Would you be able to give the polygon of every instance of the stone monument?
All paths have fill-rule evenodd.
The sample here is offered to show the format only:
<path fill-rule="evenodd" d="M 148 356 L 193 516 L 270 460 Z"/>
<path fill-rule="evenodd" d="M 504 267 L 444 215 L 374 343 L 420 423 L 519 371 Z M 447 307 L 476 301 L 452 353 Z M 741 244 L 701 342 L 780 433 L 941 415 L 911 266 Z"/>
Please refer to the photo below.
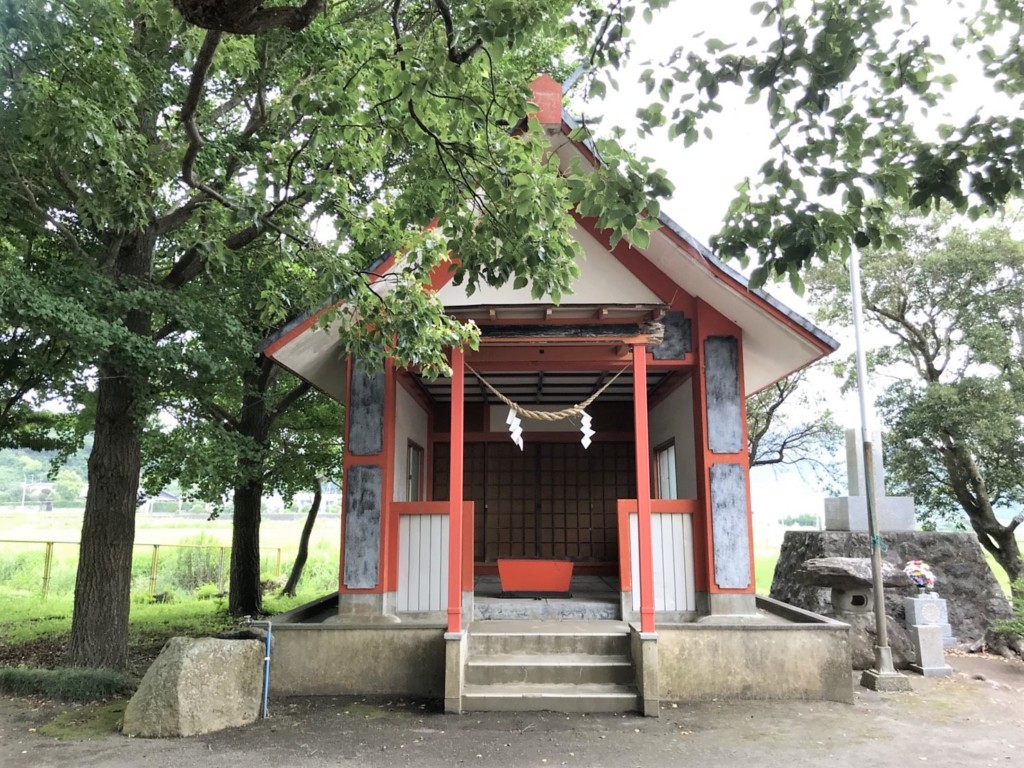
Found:
<path fill-rule="evenodd" d="M 904 598 L 906 622 L 914 648 L 916 661 L 909 664 L 912 670 L 926 676 L 950 676 L 954 670 L 944 661 L 944 647 L 954 647 L 955 643 L 949 623 L 946 601 L 940 598 L 933 592 L 926 592 L 917 596 Z"/>
<path fill-rule="evenodd" d="M 847 429 L 846 436 L 848 479 L 848 497 L 825 498 L 825 530 L 848 531 L 868 531 L 866 478 L 863 453 L 863 442 L 859 430 Z M 912 497 L 894 497 L 886 495 L 885 473 L 882 458 L 882 444 L 880 435 L 876 433 L 871 438 L 876 447 L 874 461 L 874 486 L 876 490 L 878 531 L 911 531 L 916 529 L 914 501 Z"/>
<path fill-rule="evenodd" d="M 949 622 L 947 601 L 941 598 L 934 592 L 924 592 L 912 597 L 904 597 L 904 607 L 907 626 L 938 626 L 941 631 L 941 638 L 943 647 L 952 648 L 956 646 L 956 641 Z"/>

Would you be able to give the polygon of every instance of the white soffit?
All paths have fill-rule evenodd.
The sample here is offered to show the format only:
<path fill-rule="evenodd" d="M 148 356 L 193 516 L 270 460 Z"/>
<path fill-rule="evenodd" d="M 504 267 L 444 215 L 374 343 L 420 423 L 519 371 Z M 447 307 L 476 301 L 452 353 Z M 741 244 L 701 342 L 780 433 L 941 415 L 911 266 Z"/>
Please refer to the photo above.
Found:
<path fill-rule="evenodd" d="M 598 306 L 609 305 L 663 305 L 662 301 L 641 282 L 591 235 L 577 226 L 572 234 L 582 245 L 586 257 L 577 262 L 580 272 L 579 278 L 573 283 L 572 293 L 561 297 L 564 304 L 578 304 Z M 529 286 L 515 290 L 511 281 L 500 287 L 482 285 L 471 295 L 466 295 L 465 284 L 457 286 L 450 282 L 443 286 L 438 293 L 444 307 L 485 306 L 504 306 L 553 304 L 549 295 L 538 299 L 532 298 Z"/>
<path fill-rule="evenodd" d="M 280 365 L 305 380 L 331 398 L 342 403 L 346 402 L 347 386 L 344 352 L 338 338 L 338 322 L 325 329 L 314 324 L 297 335 L 271 354 L 272 359 Z"/>
<path fill-rule="evenodd" d="M 824 352 L 803 333 L 760 305 L 754 294 L 720 273 L 707 262 L 684 251 L 662 230 L 652 236 L 651 243 L 645 254 L 650 261 L 691 295 L 704 301 L 743 330 L 744 392 L 751 394 L 824 356 Z"/>

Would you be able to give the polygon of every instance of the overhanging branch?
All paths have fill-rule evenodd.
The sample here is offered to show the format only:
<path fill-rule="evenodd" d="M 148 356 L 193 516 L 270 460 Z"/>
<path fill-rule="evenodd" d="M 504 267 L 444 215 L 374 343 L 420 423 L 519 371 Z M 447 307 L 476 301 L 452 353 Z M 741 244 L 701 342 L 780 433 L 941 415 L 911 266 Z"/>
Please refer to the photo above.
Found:
<path fill-rule="evenodd" d="M 174 6 L 186 21 L 199 27 L 219 33 L 229 33 L 245 35 L 254 35 L 276 28 L 283 27 L 297 33 L 306 28 L 325 8 L 326 0 L 307 0 L 301 5 L 263 8 L 263 0 L 171 0 Z"/>

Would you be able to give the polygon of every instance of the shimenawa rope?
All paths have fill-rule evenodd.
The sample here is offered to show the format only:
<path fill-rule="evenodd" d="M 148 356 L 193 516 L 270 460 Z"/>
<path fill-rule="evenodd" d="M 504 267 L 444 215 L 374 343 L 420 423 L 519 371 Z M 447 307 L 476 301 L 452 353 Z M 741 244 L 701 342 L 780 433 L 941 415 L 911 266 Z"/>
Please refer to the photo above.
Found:
<path fill-rule="evenodd" d="M 550 422 L 563 420 L 579 414 L 592 404 L 597 398 L 607 390 L 616 379 L 631 366 L 626 366 L 618 372 L 606 383 L 602 387 L 580 403 L 559 411 L 536 411 L 525 408 L 516 403 L 500 392 L 470 366 L 466 364 L 466 369 L 470 372 L 502 402 L 520 416 L 531 419 Z"/>

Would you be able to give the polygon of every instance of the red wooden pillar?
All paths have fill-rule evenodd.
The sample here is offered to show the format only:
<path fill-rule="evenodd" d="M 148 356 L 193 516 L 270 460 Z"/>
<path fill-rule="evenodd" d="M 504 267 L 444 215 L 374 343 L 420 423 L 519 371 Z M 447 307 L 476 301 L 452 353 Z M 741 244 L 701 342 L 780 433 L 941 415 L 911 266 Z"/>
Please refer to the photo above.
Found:
<path fill-rule="evenodd" d="M 646 374 L 646 347 L 642 344 L 634 344 L 632 348 L 633 368 L 633 387 L 637 496 L 639 560 L 640 584 L 632 587 L 640 589 L 641 632 L 655 632 L 651 516 L 651 483 Z M 628 542 L 620 542 L 620 546 L 628 546 Z"/>
<path fill-rule="evenodd" d="M 464 436 L 464 354 L 462 348 L 453 348 L 451 354 L 452 374 L 451 381 L 450 466 L 449 485 L 449 572 L 448 595 L 448 632 L 453 633 L 461 632 L 462 618 L 462 555 Z"/>

